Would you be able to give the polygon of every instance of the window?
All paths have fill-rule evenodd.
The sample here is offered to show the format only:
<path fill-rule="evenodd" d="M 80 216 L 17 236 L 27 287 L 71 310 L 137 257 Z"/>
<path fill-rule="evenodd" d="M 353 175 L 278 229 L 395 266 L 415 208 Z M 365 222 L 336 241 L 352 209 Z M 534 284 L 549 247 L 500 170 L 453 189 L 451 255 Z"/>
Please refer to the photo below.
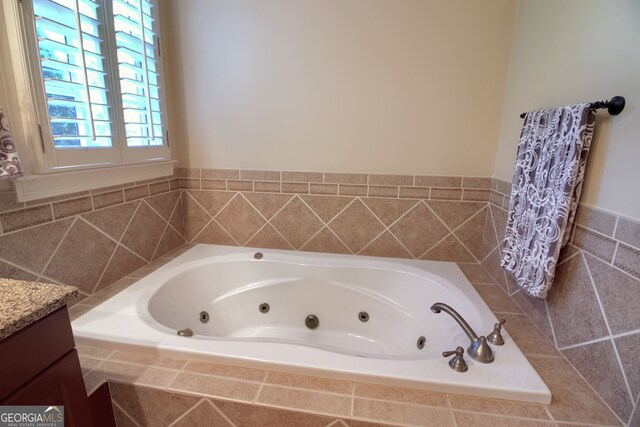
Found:
<path fill-rule="evenodd" d="M 23 21 L 29 52 L 41 141 L 45 159 L 44 169 L 49 171 L 110 166 L 169 159 L 169 154 L 163 101 L 157 13 L 154 2 L 149 0 L 34 0 L 23 2 Z"/>

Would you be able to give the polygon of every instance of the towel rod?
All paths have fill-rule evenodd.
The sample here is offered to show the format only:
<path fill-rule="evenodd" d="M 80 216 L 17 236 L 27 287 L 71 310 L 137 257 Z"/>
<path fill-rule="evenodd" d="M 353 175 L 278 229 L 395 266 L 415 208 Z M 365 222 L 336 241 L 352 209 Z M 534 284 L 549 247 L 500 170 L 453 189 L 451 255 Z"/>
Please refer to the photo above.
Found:
<path fill-rule="evenodd" d="M 611 100 L 605 101 L 598 101 L 591 103 L 591 108 L 596 109 L 601 109 L 606 108 L 611 115 L 616 115 L 620 114 L 623 110 L 625 106 L 625 98 L 621 96 L 614 96 Z M 527 113 L 521 113 L 519 118 L 525 118 Z"/>

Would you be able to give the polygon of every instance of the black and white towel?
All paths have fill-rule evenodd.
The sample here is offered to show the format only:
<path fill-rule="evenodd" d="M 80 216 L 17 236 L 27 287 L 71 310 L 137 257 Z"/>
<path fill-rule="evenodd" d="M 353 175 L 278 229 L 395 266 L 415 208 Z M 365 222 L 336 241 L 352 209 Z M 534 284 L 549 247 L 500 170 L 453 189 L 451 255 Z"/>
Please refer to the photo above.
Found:
<path fill-rule="evenodd" d="M 542 299 L 546 298 L 554 278 L 558 257 L 561 249 L 568 241 L 580 194 L 595 121 L 595 113 L 589 104 L 578 104 L 555 109 L 544 109 L 530 112 L 526 115 L 520 139 L 512 184 L 505 239 L 502 249 L 502 267 L 514 277 L 519 286 L 531 295 Z"/>
<path fill-rule="evenodd" d="M 22 176 L 22 169 L 16 149 L 15 143 L 12 137 L 9 125 L 3 110 L 0 106 L 0 179 L 14 178 Z"/>

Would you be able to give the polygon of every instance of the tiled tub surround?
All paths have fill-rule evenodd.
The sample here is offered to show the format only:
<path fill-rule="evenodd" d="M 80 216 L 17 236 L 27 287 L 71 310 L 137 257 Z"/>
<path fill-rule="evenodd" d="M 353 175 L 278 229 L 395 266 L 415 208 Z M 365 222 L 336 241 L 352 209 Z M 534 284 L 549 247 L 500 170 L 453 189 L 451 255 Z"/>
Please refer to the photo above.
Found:
<path fill-rule="evenodd" d="M 477 262 L 485 258 L 486 250 L 482 245 L 484 230 L 488 217 L 488 201 L 492 182 L 491 178 L 425 176 L 256 171 L 182 168 L 179 172 L 186 240 L 190 242 L 288 249 L 464 262 Z"/>
<path fill-rule="evenodd" d="M 510 183 L 500 180 L 494 180 L 490 198 L 490 213 L 495 229 L 488 229 L 483 246 L 493 247 L 482 261 L 482 265 L 556 347 L 625 423 L 635 426 L 640 425 L 638 401 L 640 397 L 640 222 L 584 205 L 579 206 L 570 242 L 562 252 L 554 283 L 546 301 L 530 298 L 500 269 L 498 243 L 503 239 L 509 200 Z M 633 415 L 635 422 L 629 421 Z"/>
<path fill-rule="evenodd" d="M 178 179 L 168 178 L 139 182 L 25 203 L 15 203 L 13 193 L 1 193 L 0 198 L 0 277 L 72 285 L 79 289 L 79 300 L 85 298 L 184 243 L 184 231 Z"/>
<path fill-rule="evenodd" d="M 106 378 L 110 382 L 116 418 L 119 426 L 306 426 L 350 426 L 357 427 L 387 425 L 404 426 L 549 426 L 612 426 L 621 424 L 598 396 L 553 346 L 478 263 L 458 264 L 497 316 L 506 318 L 508 331 L 553 392 L 553 403 L 547 406 L 360 383 L 210 363 L 194 360 L 177 359 L 111 349 L 79 347 L 87 388 L 89 393 Z M 186 245 L 160 257 L 150 264 L 96 293 L 71 309 L 71 317 L 75 318 L 170 260 L 191 246 Z"/>

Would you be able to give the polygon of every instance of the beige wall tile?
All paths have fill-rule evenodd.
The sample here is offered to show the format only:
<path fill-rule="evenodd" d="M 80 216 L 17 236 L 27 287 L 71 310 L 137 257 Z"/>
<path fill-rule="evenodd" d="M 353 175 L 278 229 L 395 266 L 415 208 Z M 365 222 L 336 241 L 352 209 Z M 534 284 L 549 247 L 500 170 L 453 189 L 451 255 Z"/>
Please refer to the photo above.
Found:
<path fill-rule="evenodd" d="M 203 399 L 193 408 L 175 423 L 171 427 L 209 427 L 213 426 L 220 427 L 236 427 L 229 422 L 227 418 L 222 415 L 208 399 Z"/>
<path fill-rule="evenodd" d="M 640 280 L 640 250 L 624 244 L 619 243 L 614 263 L 615 266 L 628 273 Z"/>
<path fill-rule="evenodd" d="M 523 314 L 522 310 L 515 304 L 503 289 L 498 285 L 474 285 L 475 288 L 489 307 L 494 313 L 512 313 Z"/>
<path fill-rule="evenodd" d="M 323 227 L 323 223 L 303 201 L 298 197 L 294 197 L 270 222 L 275 228 L 294 248 L 298 249 L 302 246 Z"/>
<path fill-rule="evenodd" d="M 308 241 L 300 250 L 304 251 L 317 252 L 331 253 L 350 254 L 351 252 L 328 227 L 325 227 Z"/>
<path fill-rule="evenodd" d="M 349 173 L 324 173 L 324 183 L 343 184 L 367 184 L 367 174 Z"/>
<path fill-rule="evenodd" d="M 614 230 L 616 224 L 617 216 L 601 210 L 581 204 L 579 204 L 574 221 L 576 223 L 593 230 L 611 237 L 613 236 Z"/>
<path fill-rule="evenodd" d="M 271 427 L 275 426 L 288 427 L 330 427 L 340 427 L 342 426 L 332 424 L 335 418 L 305 413 L 253 405 L 249 405 L 233 402 L 214 400 L 215 404 L 236 427 Z"/>
<path fill-rule="evenodd" d="M 377 399 L 381 400 L 425 405 L 441 407 L 448 407 L 446 394 L 442 393 L 430 391 L 407 388 L 361 383 L 355 383 L 354 397 Z"/>
<path fill-rule="evenodd" d="M 338 184 L 322 184 L 310 183 L 310 194 L 334 195 L 338 194 Z"/>
<path fill-rule="evenodd" d="M 640 346 L 640 331 L 629 335 L 620 336 L 614 339 L 614 342 L 623 368 L 631 390 L 632 395 L 637 396 L 640 392 L 640 370 L 638 370 L 638 366 L 640 366 L 640 354 L 637 350 Z"/>
<path fill-rule="evenodd" d="M 358 253 L 360 255 L 385 257 L 406 258 L 414 258 L 390 232 L 386 231 L 376 238 Z"/>
<path fill-rule="evenodd" d="M 533 322 L 523 314 L 501 313 L 498 317 L 507 320 L 503 327 L 508 333 L 525 355 L 541 355 L 558 357 L 561 355 L 552 343 L 539 329 L 535 327 Z M 491 332 L 492 328 L 488 328 L 487 335 Z"/>
<path fill-rule="evenodd" d="M 405 175 L 383 174 L 369 174 L 368 179 L 368 185 L 399 186 L 412 186 L 414 178 L 413 175 Z"/>
<path fill-rule="evenodd" d="M 261 181 L 254 181 L 254 192 L 263 192 L 280 193 L 281 189 L 281 182 Z"/>
<path fill-rule="evenodd" d="M 592 254 L 601 259 L 610 263 L 612 262 L 615 250 L 616 244 L 615 240 L 595 232 L 589 229 L 580 226 L 576 226 L 572 240 L 573 245 L 584 250 L 585 251 Z"/>
<path fill-rule="evenodd" d="M 620 216 L 618 223 L 615 234 L 615 238 L 621 241 L 637 248 L 640 248 L 640 223 L 636 221 L 626 218 Z"/>
<path fill-rule="evenodd" d="M 625 423 L 630 419 L 634 402 L 628 391 L 620 364 L 611 340 L 600 341 L 568 349 L 562 351 L 563 354 L 582 376 L 595 390 L 598 394 Z"/>
<path fill-rule="evenodd" d="M 471 282 L 475 284 L 498 284 L 487 272 L 481 265 L 474 263 L 457 263 L 458 266 L 468 279 Z"/>
<path fill-rule="evenodd" d="M 162 182 L 158 182 L 149 184 L 149 187 L 150 195 L 154 195 L 164 193 L 170 191 L 169 185 L 169 181 L 160 181 Z"/>
<path fill-rule="evenodd" d="M 88 213 L 81 217 L 98 228 L 106 234 L 119 241 L 126 229 L 140 202 L 133 202 L 125 204 L 118 205 Z"/>
<path fill-rule="evenodd" d="M 419 257 L 445 237 L 449 233 L 445 226 L 424 203 L 419 203 L 393 225 L 389 229 L 395 236 L 411 253 L 415 257 Z"/>
<path fill-rule="evenodd" d="M 266 221 L 250 203 L 245 198 L 240 195 L 236 195 L 215 217 L 216 221 L 237 241 L 243 245 L 263 226 Z"/>
<path fill-rule="evenodd" d="M 364 420 L 391 423 L 398 423 L 404 425 L 441 427 L 454 426 L 451 411 L 447 408 L 407 404 L 395 402 L 355 398 L 353 404 L 353 412 L 352 419 L 357 420 Z"/>
<path fill-rule="evenodd" d="M 214 376 L 258 382 L 263 382 L 268 372 L 264 370 L 212 363 L 201 361 L 189 361 L 184 368 L 184 371 Z"/>
<path fill-rule="evenodd" d="M 285 182 L 282 182 L 281 189 L 282 193 L 299 194 L 309 194 L 309 184 L 307 183 Z"/>
<path fill-rule="evenodd" d="M 227 186 L 226 180 L 211 180 L 203 179 L 199 182 L 201 182 L 201 188 L 204 190 L 226 190 L 226 184 Z"/>
<path fill-rule="evenodd" d="M 550 420 L 549 416 L 544 405 L 540 405 L 521 402 L 503 400 L 478 397 L 465 395 L 449 394 L 448 397 L 451 407 L 455 412 L 456 410 L 469 411 L 487 414 L 522 417 L 527 418 L 545 420 Z"/>
<path fill-rule="evenodd" d="M 315 214 L 319 216 L 322 221 L 328 223 L 350 203 L 354 200 L 350 197 L 313 196 L 301 196 L 301 198 L 312 210 Z"/>
<path fill-rule="evenodd" d="M 143 385 L 155 387 L 166 387 L 180 371 L 150 366 L 143 366 L 113 361 L 109 360 L 105 360 L 100 366 L 93 371 L 96 374 L 101 376 L 111 382 L 118 382 L 135 385 Z"/>
<path fill-rule="evenodd" d="M 256 170 L 240 170 L 240 180 L 246 180 L 277 181 L 281 180 L 281 171 Z"/>
<path fill-rule="evenodd" d="M 140 186 L 129 188 L 124 189 L 124 195 L 127 202 L 143 198 L 149 196 L 149 189 L 147 185 L 142 185 L 144 186 Z"/>
<path fill-rule="evenodd" d="M 437 187 L 456 188 L 460 188 L 462 185 L 462 177 L 438 176 L 432 176 L 416 175 L 414 185 L 418 187 Z"/>
<path fill-rule="evenodd" d="M 492 178 L 484 177 L 463 177 L 462 187 L 466 189 L 470 188 L 477 189 L 483 189 L 490 190 L 492 187 Z"/>
<path fill-rule="evenodd" d="M 200 169 L 198 168 L 194 168 L 178 167 L 177 170 L 177 176 L 181 178 L 200 178 L 201 176 Z"/>
<path fill-rule="evenodd" d="M 220 398 L 250 403 L 254 401 L 260 389 L 260 383 L 204 375 L 187 372 L 181 372 L 167 387 L 168 390 L 197 394 L 203 396 Z"/>
<path fill-rule="evenodd" d="M 490 194 L 489 190 L 466 189 L 463 189 L 463 195 L 462 199 L 468 201 L 489 201 Z"/>
<path fill-rule="evenodd" d="M 251 181 L 231 180 L 227 180 L 227 190 L 232 191 L 253 191 L 253 182 Z"/>
<path fill-rule="evenodd" d="M 384 230 L 384 226 L 365 206 L 361 201 L 357 199 L 346 208 L 335 218 L 328 224 L 329 228 L 347 245 L 350 250 L 356 253 L 362 249 Z"/>
<path fill-rule="evenodd" d="M 349 417 L 351 409 L 351 396 L 307 390 L 281 387 L 265 384 L 262 388 L 256 400 L 256 404 L 266 405 L 285 409 L 298 410 L 324 415 L 343 417 Z"/>
<path fill-rule="evenodd" d="M 426 187 L 427 188 L 417 187 L 399 187 L 399 198 L 422 199 L 430 199 L 430 188 Z"/>
<path fill-rule="evenodd" d="M 371 197 L 394 197 L 392 198 L 398 197 L 399 192 L 399 188 L 394 186 L 376 186 L 370 185 L 368 188 L 368 196 Z"/>
<path fill-rule="evenodd" d="M 180 178 L 179 182 L 180 186 L 180 188 L 185 189 L 200 189 L 201 187 L 201 181 L 202 180 L 198 179 Z"/>
<path fill-rule="evenodd" d="M 124 195 L 123 190 L 117 190 L 111 192 L 103 193 L 96 195 L 92 196 L 94 207 L 96 210 L 99 209 L 119 204 L 124 203 Z"/>
<path fill-rule="evenodd" d="M 282 181 L 296 182 L 321 183 L 323 182 L 323 172 L 306 172 L 286 171 L 282 171 Z"/>
<path fill-rule="evenodd" d="M 109 356 L 109 360 L 124 362 L 149 366 L 179 370 L 183 368 L 187 364 L 186 360 L 177 359 L 168 357 L 139 353 L 115 351 Z"/>
<path fill-rule="evenodd" d="M 431 199 L 436 200 L 462 200 L 462 189 L 456 189 L 438 188 L 432 187 L 430 194 Z"/>
<path fill-rule="evenodd" d="M 17 201 L 15 192 L 12 190 L 8 191 L 4 191 L 0 192 L 0 213 L 21 209 L 25 208 L 25 203 Z"/>
<path fill-rule="evenodd" d="M 270 371 L 266 377 L 265 384 L 284 386 L 311 390 L 316 391 L 328 392 L 344 394 L 351 396 L 353 388 L 353 383 L 351 382 L 325 378 L 286 373 L 282 372 Z"/>
<path fill-rule="evenodd" d="M 235 169 L 214 169 L 203 168 L 201 171 L 201 179 L 225 180 L 229 179 L 230 180 L 236 180 L 240 179 L 240 171 Z"/>
<path fill-rule="evenodd" d="M 498 416 L 479 414 L 466 412 L 454 411 L 455 420 L 458 427 L 524 427 L 553 427 L 557 425 L 552 421 L 546 421 L 518 418 L 498 417 Z"/>
<path fill-rule="evenodd" d="M 34 207 L 0 214 L 0 223 L 2 226 L 2 231 L 5 233 L 52 221 L 53 219 L 53 215 L 51 205 L 47 204 L 42 206 Z"/>
<path fill-rule="evenodd" d="M 475 262 L 475 259 L 471 253 L 453 234 L 449 234 L 447 237 L 438 243 L 421 257 L 421 259 L 442 261 L 459 262 Z"/>
<path fill-rule="evenodd" d="M 143 258 L 148 262 L 152 260 L 157 245 L 163 233 L 166 226 L 166 222 L 144 202 L 142 202 L 130 223 L 121 240 L 121 243 Z"/>
<path fill-rule="evenodd" d="M 348 196 L 367 196 L 367 185 L 351 185 L 339 184 L 339 195 Z"/>

